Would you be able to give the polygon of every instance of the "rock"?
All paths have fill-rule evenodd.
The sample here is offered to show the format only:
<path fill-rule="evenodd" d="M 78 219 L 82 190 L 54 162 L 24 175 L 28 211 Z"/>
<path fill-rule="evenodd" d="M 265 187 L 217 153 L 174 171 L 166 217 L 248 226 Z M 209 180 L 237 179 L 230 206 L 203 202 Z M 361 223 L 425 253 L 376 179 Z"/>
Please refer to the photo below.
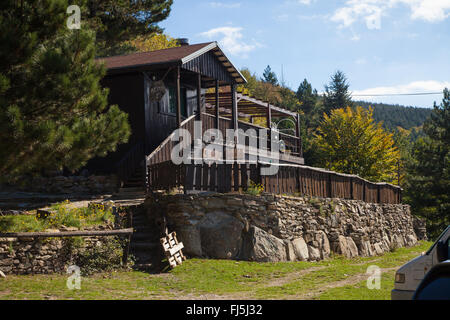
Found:
<path fill-rule="evenodd" d="M 363 241 L 357 245 L 358 249 L 360 255 L 364 257 L 372 256 L 373 254 L 373 253 L 370 242 L 368 241 Z"/>
<path fill-rule="evenodd" d="M 287 260 L 292 262 L 297 260 L 297 258 L 295 253 L 294 248 L 292 243 L 288 241 L 288 242 L 285 243 L 286 249 Z"/>
<path fill-rule="evenodd" d="M 306 243 L 303 238 L 297 238 L 292 241 L 293 249 L 294 247 L 294 252 L 298 260 L 302 261 L 306 261 L 309 260 L 309 254 L 308 247 Z"/>
<path fill-rule="evenodd" d="M 339 235 L 336 241 L 333 241 L 331 244 L 331 250 L 336 253 L 339 254 L 349 257 L 350 255 L 346 238 L 344 236 L 340 235 Z"/>
<path fill-rule="evenodd" d="M 417 239 L 415 235 L 411 234 L 410 234 L 406 236 L 406 241 L 408 246 L 413 246 L 417 243 Z"/>
<path fill-rule="evenodd" d="M 382 255 L 384 252 L 382 248 L 382 244 L 380 243 L 375 243 L 374 246 L 374 250 L 376 255 Z"/>
<path fill-rule="evenodd" d="M 341 235 L 340 234 L 337 241 L 333 242 L 332 243 L 332 251 L 338 254 L 341 254 L 348 258 L 350 258 L 358 256 L 358 249 L 356 245 L 351 237 L 345 237 Z"/>
<path fill-rule="evenodd" d="M 6 276 L 0 269 L 0 277 L 2 278 L 6 278 Z"/>
<path fill-rule="evenodd" d="M 259 262 L 274 262 L 287 261 L 287 256 L 286 252 L 285 243 L 281 240 L 259 228 L 251 225 L 249 232 L 245 234 L 242 254 L 240 258 L 244 260 L 254 261 Z"/>
<path fill-rule="evenodd" d="M 308 246 L 309 260 L 313 261 L 317 261 L 321 260 L 321 254 L 320 250 L 312 246 Z"/>
<path fill-rule="evenodd" d="M 176 229 L 177 235 L 179 241 L 183 242 L 184 247 L 183 252 L 189 256 L 196 257 L 201 257 L 203 253 L 202 252 L 201 240 L 200 231 L 197 226 L 181 226 Z"/>
<path fill-rule="evenodd" d="M 244 228 L 244 224 L 234 217 L 222 212 L 211 212 L 204 217 L 198 224 L 200 232 L 201 242 L 202 254 L 210 258 L 221 259 L 235 259 L 239 253 L 242 243 L 242 232 Z"/>
<path fill-rule="evenodd" d="M 331 250 L 329 241 L 327 236 L 324 231 L 319 231 L 316 237 L 319 243 L 319 247 L 321 252 L 321 257 L 322 259 L 326 259 L 330 256 Z"/>
<path fill-rule="evenodd" d="M 350 256 L 349 256 L 350 258 L 359 256 L 358 255 L 358 249 L 355 243 L 351 237 L 348 237 L 346 238 L 349 252 Z"/>

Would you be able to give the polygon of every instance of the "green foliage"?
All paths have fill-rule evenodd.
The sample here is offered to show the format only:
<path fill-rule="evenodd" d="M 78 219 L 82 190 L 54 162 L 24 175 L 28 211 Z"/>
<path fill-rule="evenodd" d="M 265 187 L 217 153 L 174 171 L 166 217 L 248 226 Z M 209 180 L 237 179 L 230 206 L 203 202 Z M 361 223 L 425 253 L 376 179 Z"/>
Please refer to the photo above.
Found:
<path fill-rule="evenodd" d="M 305 79 L 300 85 L 297 91 L 296 95 L 299 101 L 301 110 L 306 114 L 305 121 L 306 126 L 310 127 L 312 120 L 311 116 L 313 112 L 316 107 L 316 104 L 318 100 L 318 95 L 317 90 L 313 90 L 311 84 Z"/>
<path fill-rule="evenodd" d="M 257 196 L 261 195 L 264 191 L 264 187 L 262 184 L 258 184 L 252 181 L 250 181 L 250 184 L 248 188 L 247 189 L 246 193 L 252 195 Z"/>
<path fill-rule="evenodd" d="M 139 52 L 148 52 L 170 48 L 179 47 L 180 45 L 177 39 L 175 39 L 167 35 L 161 33 L 157 33 L 149 36 L 139 36 L 132 40 L 125 42 L 135 48 Z"/>
<path fill-rule="evenodd" d="M 135 48 L 127 42 L 142 36 L 148 36 L 157 33 L 162 33 L 162 29 L 157 24 L 167 18 L 171 11 L 173 0 L 145 0 L 135 1 L 113 0 L 106 0 L 102 1 L 88 0 L 86 5 L 82 9 L 82 17 L 87 17 L 87 23 L 92 29 L 96 31 L 98 52 L 98 56 L 107 56 L 127 53 L 135 50 Z"/>
<path fill-rule="evenodd" d="M 342 109 L 348 107 L 352 107 L 353 103 L 351 99 L 351 95 L 349 91 L 349 86 L 347 79 L 345 75 L 342 71 L 337 71 L 331 78 L 329 84 L 325 86 L 324 105 L 324 112 L 329 115 L 333 109 Z"/>
<path fill-rule="evenodd" d="M 423 138 L 420 138 L 414 145 L 412 153 L 412 160 L 408 167 L 408 171 L 405 200 L 409 202 L 412 206 L 413 213 L 425 218 L 427 222 L 427 228 L 432 237 L 437 236 L 446 226 L 450 224 L 450 115 L 450 91 L 445 88 L 443 101 L 439 107 L 435 104 L 430 118 L 425 122 L 423 131 L 427 135 Z"/>
<path fill-rule="evenodd" d="M 322 122 L 315 137 L 315 143 L 320 153 L 320 162 L 321 166 L 334 171 L 358 175 L 363 178 L 374 181 L 380 181 L 393 182 L 399 157 L 399 153 L 390 134 L 383 130 L 381 123 L 375 124 L 373 118 L 371 109 L 368 111 L 359 106 L 353 111 L 349 106 L 345 109 L 337 109 L 332 111 L 330 116 L 325 114 Z"/>
<path fill-rule="evenodd" d="M 72 208 L 69 202 L 62 202 L 64 203 L 55 204 L 50 208 L 51 214 L 44 218 L 40 218 L 35 215 L 24 215 L 0 216 L 0 232 L 36 232 L 43 231 L 47 229 L 57 229 L 63 226 L 70 227 L 75 227 L 79 229 L 89 226 L 111 224 L 114 222 L 114 216 L 111 209 L 106 209 L 102 207 L 76 208 Z"/>
<path fill-rule="evenodd" d="M 0 152 L 0 179 L 11 178 L 26 174 L 39 174 L 45 169 L 52 170 L 66 168 L 73 170 L 80 169 L 91 157 L 104 156 L 109 152 L 115 151 L 118 144 L 126 142 L 130 134 L 127 115 L 116 106 L 107 107 L 108 90 L 102 89 L 99 83 L 105 73 L 104 67 L 97 64 L 95 60 L 95 34 L 86 27 L 79 30 L 69 30 L 66 26 L 66 15 L 67 1 L 23 1 L 23 6 L 18 7 L 15 0 L 3 1 L 0 16 L 0 28 L 2 40 L 0 44 Z"/>
<path fill-rule="evenodd" d="M 274 86 L 276 86 L 279 84 L 278 81 L 276 74 L 272 71 L 270 66 L 268 65 L 264 71 L 262 81 L 268 83 L 269 83 Z"/>
<path fill-rule="evenodd" d="M 399 127 L 408 130 L 416 129 L 422 126 L 427 118 L 431 115 L 432 110 L 428 108 L 407 107 L 398 105 L 392 105 L 380 103 L 372 103 L 361 101 L 356 101 L 355 104 L 362 106 L 367 109 L 371 106 L 374 111 L 373 115 L 376 122 L 380 122 L 382 121 L 385 128 L 391 130 L 397 129 Z"/>
<path fill-rule="evenodd" d="M 104 238 L 100 246 L 96 245 L 88 249 L 77 250 L 76 254 L 75 263 L 80 269 L 83 276 L 91 275 L 100 272 L 110 272 L 122 265 L 123 253 L 123 244 L 121 240 L 114 238 Z"/>

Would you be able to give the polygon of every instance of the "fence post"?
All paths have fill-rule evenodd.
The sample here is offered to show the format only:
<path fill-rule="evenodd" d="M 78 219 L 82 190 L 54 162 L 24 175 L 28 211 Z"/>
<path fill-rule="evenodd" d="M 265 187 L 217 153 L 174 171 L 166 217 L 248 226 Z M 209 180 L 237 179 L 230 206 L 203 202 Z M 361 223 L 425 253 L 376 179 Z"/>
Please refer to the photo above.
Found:
<path fill-rule="evenodd" d="M 367 202 L 366 199 L 366 183 L 367 182 L 363 181 L 363 201 L 366 202 Z"/>
<path fill-rule="evenodd" d="M 381 203 L 381 196 L 380 185 L 377 185 L 377 203 Z"/>
<path fill-rule="evenodd" d="M 351 200 L 355 200 L 354 197 L 355 199 L 353 192 L 353 177 L 351 177 L 350 180 L 350 198 Z"/>
<path fill-rule="evenodd" d="M 328 183 L 327 188 L 328 198 L 332 198 L 332 189 L 331 178 L 331 174 L 329 173 L 327 173 L 328 177 L 327 182 Z"/>

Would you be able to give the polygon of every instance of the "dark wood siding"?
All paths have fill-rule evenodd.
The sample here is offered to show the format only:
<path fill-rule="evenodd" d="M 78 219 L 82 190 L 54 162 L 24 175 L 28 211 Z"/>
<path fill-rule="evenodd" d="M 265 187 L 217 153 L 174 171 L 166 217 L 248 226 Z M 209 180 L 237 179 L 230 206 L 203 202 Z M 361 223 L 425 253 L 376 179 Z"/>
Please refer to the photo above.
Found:
<path fill-rule="evenodd" d="M 200 73 L 205 76 L 222 81 L 225 81 L 231 83 L 235 80 L 230 76 L 230 74 L 225 68 L 219 61 L 213 52 L 209 52 L 194 59 L 184 64 L 183 64 L 182 68 L 195 72 Z"/>
<path fill-rule="evenodd" d="M 132 134 L 127 144 L 118 145 L 117 151 L 109 154 L 103 158 L 95 158 L 89 161 L 86 167 L 90 172 L 103 173 L 115 172 L 115 165 L 128 153 L 131 148 L 139 142 L 144 142 L 145 135 L 144 108 L 144 76 L 140 73 L 134 73 L 130 74 L 125 74 L 114 76 L 106 76 L 101 82 L 102 86 L 110 89 L 108 99 L 109 105 L 118 105 L 120 109 L 128 113 Z"/>
<path fill-rule="evenodd" d="M 174 86 L 175 84 L 170 82 L 166 82 L 166 93 L 160 101 L 151 101 L 150 98 L 146 99 L 145 113 L 145 117 L 147 142 L 146 153 L 149 154 L 161 144 L 177 127 L 176 118 L 176 114 L 170 112 L 170 107 L 169 86 Z M 186 118 L 194 114 L 197 104 L 196 91 L 186 88 L 186 104 L 187 116 Z M 151 80 L 146 79 L 147 98 Z M 181 85 L 183 86 L 183 81 Z"/>

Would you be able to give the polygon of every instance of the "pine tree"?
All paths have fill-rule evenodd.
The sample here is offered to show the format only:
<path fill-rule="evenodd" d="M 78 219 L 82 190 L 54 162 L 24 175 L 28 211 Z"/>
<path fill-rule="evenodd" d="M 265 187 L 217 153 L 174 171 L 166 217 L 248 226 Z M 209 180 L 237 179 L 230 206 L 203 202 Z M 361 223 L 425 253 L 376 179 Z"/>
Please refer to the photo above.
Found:
<path fill-rule="evenodd" d="M 296 94 L 298 99 L 301 106 L 301 110 L 305 113 L 305 125 L 310 128 L 313 116 L 313 112 L 315 108 L 318 98 L 317 90 L 313 90 L 311 84 L 305 79 L 300 85 L 298 89 Z"/>
<path fill-rule="evenodd" d="M 262 81 L 268 83 L 272 84 L 273 86 L 277 86 L 278 84 L 278 80 L 276 75 L 275 72 L 272 71 L 270 66 L 268 65 L 264 71 Z"/>
<path fill-rule="evenodd" d="M 13 0 L 6 0 L 1 3 L 0 24 L 0 97 L 0 179 L 8 179 L 27 174 L 39 174 L 45 169 L 63 169 L 76 170 L 82 166 L 90 159 L 97 156 L 104 156 L 109 152 L 115 150 L 117 145 L 127 141 L 130 133 L 127 115 L 116 106 L 108 106 L 107 102 L 108 90 L 100 88 L 99 81 L 105 74 L 105 69 L 95 61 L 95 34 L 86 27 L 79 30 L 69 30 L 66 26 L 66 9 L 69 3 L 65 0 L 55 0 L 23 1 L 21 7 Z"/>
<path fill-rule="evenodd" d="M 324 108 L 327 115 L 330 115 L 330 112 L 335 109 L 342 109 L 348 107 L 353 107 L 353 103 L 351 99 L 351 95 L 349 91 L 349 85 L 347 79 L 345 75 L 342 71 L 337 71 L 331 78 L 330 83 L 325 86 L 324 104 Z"/>
<path fill-rule="evenodd" d="M 83 6 L 82 15 L 92 29 L 96 30 L 96 34 L 98 50 L 98 56 L 104 56 L 117 55 L 133 51 L 133 46 L 126 42 L 141 36 L 148 36 L 157 33 L 161 33 L 164 31 L 156 24 L 168 18 L 174 0 L 142 0 L 138 1 L 106 0 L 101 1 L 95 0 L 87 0 L 86 6 Z"/>
<path fill-rule="evenodd" d="M 437 236 L 446 226 L 450 224 L 450 91 L 445 88 L 443 101 L 440 106 L 434 105 L 434 109 L 429 119 L 425 122 L 423 130 L 426 136 L 418 139 L 413 148 L 412 160 L 408 167 L 408 173 L 405 199 L 411 204 L 413 212 L 427 220 L 427 228 L 432 236 Z"/>

